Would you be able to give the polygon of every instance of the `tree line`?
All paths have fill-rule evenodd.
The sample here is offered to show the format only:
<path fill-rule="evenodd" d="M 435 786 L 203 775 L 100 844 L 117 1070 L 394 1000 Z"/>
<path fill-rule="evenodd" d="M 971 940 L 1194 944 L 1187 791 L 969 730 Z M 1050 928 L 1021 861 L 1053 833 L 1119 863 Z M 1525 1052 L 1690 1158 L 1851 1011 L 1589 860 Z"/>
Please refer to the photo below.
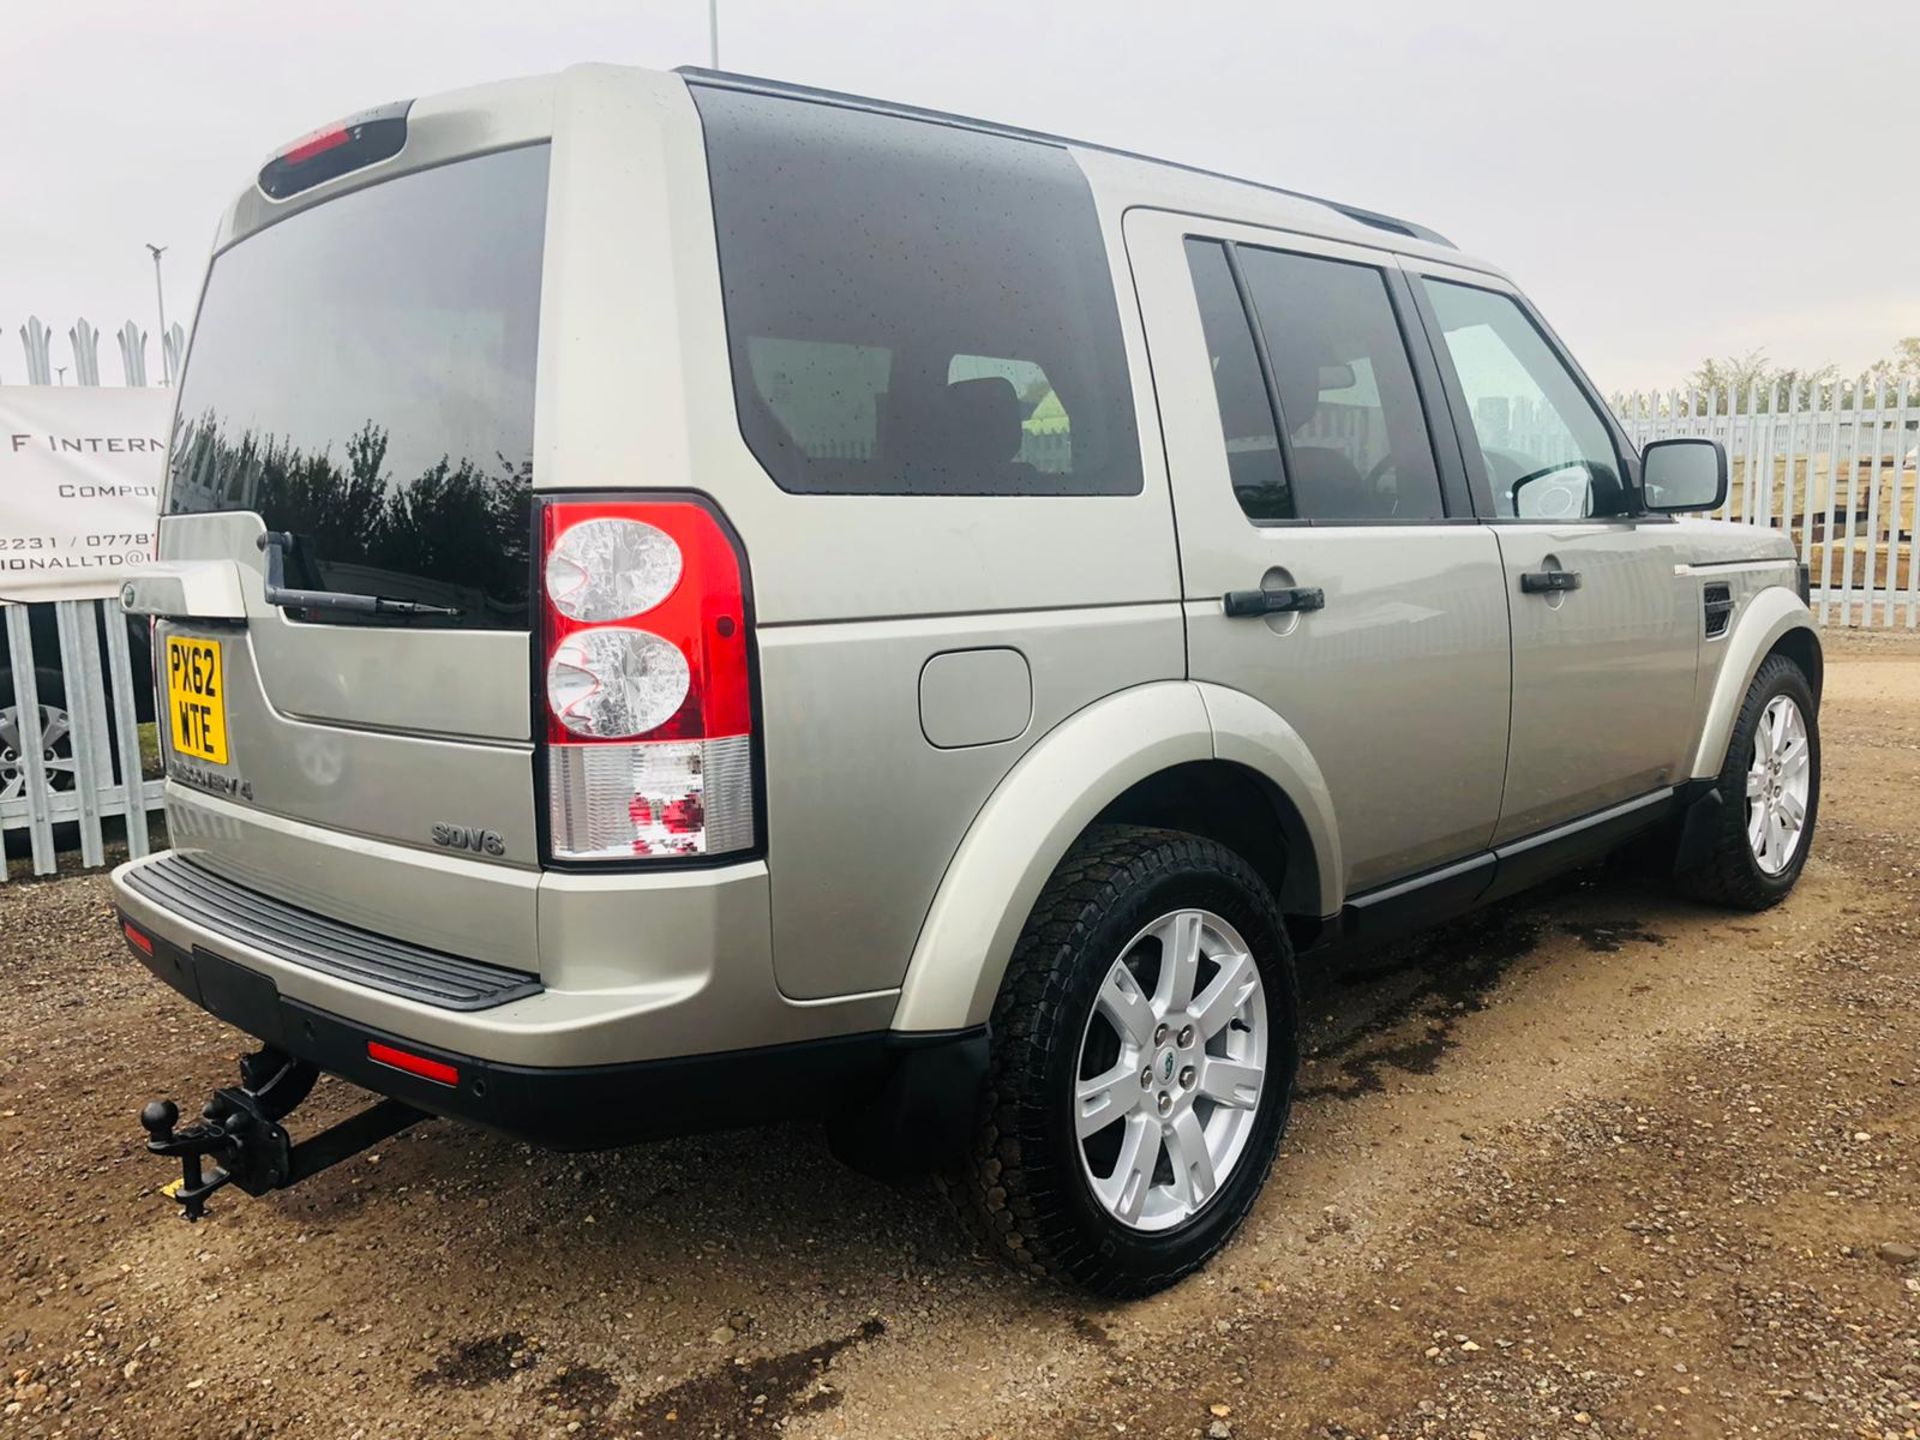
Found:
<path fill-rule="evenodd" d="M 1741 355 L 1704 359 L 1678 388 L 1684 393 L 1697 393 L 1706 408 L 1715 413 L 1746 413 L 1750 406 L 1761 411 L 1780 407 L 1784 397 L 1791 397 L 1811 388 L 1817 399 L 1826 390 L 1837 390 L 1841 409 L 1854 408 L 1856 376 L 1843 375 L 1833 363 L 1814 368 L 1775 364 L 1762 348 Z M 1883 389 L 1890 403 L 1904 381 L 1911 396 L 1920 396 L 1920 336 L 1908 336 L 1897 341 L 1892 352 L 1867 368 L 1861 393 L 1871 396 Z"/>
<path fill-rule="evenodd" d="M 306 559 L 374 568 L 484 594 L 499 608 L 524 609 L 531 565 L 530 519 L 531 459 L 513 460 L 496 452 L 492 468 L 445 454 L 415 476 L 397 480 L 388 470 L 388 430 L 369 419 L 346 442 L 338 458 L 330 447 L 307 451 L 286 438 L 248 430 L 229 435 L 211 409 L 185 426 L 175 445 L 167 508 L 171 514 L 237 509 L 261 513 L 269 527 L 299 536 Z"/>

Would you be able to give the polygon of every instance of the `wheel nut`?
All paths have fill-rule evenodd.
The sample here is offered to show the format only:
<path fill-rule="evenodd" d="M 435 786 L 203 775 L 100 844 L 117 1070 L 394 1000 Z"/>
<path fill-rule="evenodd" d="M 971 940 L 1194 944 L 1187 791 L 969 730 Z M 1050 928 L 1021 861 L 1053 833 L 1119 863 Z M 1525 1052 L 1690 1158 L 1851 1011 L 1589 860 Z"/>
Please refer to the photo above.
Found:
<path fill-rule="evenodd" d="M 1178 1037 L 1178 1044 L 1183 1048 L 1192 1046 L 1195 1033 L 1193 1025 L 1187 1025 L 1180 1030 Z"/>
<path fill-rule="evenodd" d="M 1144 1090 L 1152 1088 L 1153 1076 L 1153 1071 L 1151 1067 L 1142 1070 L 1140 1078 L 1141 1085 Z"/>
<path fill-rule="evenodd" d="M 1164 1091 L 1159 1094 L 1157 1104 L 1160 1113 L 1164 1115 L 1170 1112 L 1173 1102 L 1171 1095 Z"/>
<path fill-rule="evenodd" d="M 1183 1068 L 1180 1074 L 1180 1083 L 1183 1089 L 1192 1089 L 1197 1079 L 1195 1067 L 1189 1066 Z"/>
<path fill-rule="evenodd" d="M 1168 1033 L 1168 1026 L 1163 1023 L 1156 1026 L 1153 1043 L 1157 1046 L 1165 1043 Z"/>

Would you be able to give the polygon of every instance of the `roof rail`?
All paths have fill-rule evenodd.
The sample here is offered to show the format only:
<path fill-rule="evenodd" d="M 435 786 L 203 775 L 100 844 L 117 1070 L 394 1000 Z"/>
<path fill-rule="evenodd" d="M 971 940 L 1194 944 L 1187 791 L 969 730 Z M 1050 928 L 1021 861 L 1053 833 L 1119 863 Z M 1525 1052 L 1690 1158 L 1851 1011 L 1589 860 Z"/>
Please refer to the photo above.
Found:
<path fill-rule="evenodd" d="M 1360 224 L 1449 249 L 1457 248 L 1451 241 L 1431 228 L 1383 213 L 1184 162 L 1168 160 L 1125 149 L 928 108 L 803 85 L 688 65 L 674 71 L 689 81 L 714 87 L 805 101 L 952 126 L 1008 138 L 1077 148 L 1166 166 L 1181 171 L 1248 186 L 1326 207 Z"/>

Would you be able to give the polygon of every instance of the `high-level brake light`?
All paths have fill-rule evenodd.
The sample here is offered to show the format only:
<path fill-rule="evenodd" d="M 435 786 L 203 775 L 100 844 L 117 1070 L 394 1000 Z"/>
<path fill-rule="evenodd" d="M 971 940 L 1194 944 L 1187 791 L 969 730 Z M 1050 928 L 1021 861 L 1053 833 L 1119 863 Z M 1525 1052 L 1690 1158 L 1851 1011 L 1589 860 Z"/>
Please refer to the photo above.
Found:
<path fill-rule="evenodd" d="M 320 154 L 348 143 L 352 134 L 347 128 L 335 128 L 319 132 L 292 146 L 278 158 L 290 165 L 298 165 Z"/>
<path fill-rule="evenodd" d="M 304 136 L 270 158 L 258 173 L 257 182 L 262 192 L 273 200 L 284 200 L 303 191 L 398 155 L 406 145 L 407 117 L 412 101 L 402 101 L 361 112 Z"/>
<path fill-rule="evenodd" d="M 551 851 L 561 860 L 608 860 L 729 853 L 753 847 L 752 703 L 744 570 L 734 544 L 714 512 L 700 501 L 662 500 L 547 501 L 541 508 L 544 664 L 542 668 Z"/>

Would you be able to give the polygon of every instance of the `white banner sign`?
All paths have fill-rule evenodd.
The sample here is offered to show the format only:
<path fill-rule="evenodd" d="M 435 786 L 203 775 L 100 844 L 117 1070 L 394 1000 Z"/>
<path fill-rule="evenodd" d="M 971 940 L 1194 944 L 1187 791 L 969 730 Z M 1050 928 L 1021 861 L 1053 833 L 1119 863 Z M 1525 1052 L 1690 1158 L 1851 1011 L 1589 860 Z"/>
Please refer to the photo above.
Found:
<path fill-rule="evenodd" d="M 29 386 L 0 388 L 0 602 L 104 598 L 116 595 L 123 573 L 152 556 L 173 390 L 156 387 L 134 388 Z"/>

